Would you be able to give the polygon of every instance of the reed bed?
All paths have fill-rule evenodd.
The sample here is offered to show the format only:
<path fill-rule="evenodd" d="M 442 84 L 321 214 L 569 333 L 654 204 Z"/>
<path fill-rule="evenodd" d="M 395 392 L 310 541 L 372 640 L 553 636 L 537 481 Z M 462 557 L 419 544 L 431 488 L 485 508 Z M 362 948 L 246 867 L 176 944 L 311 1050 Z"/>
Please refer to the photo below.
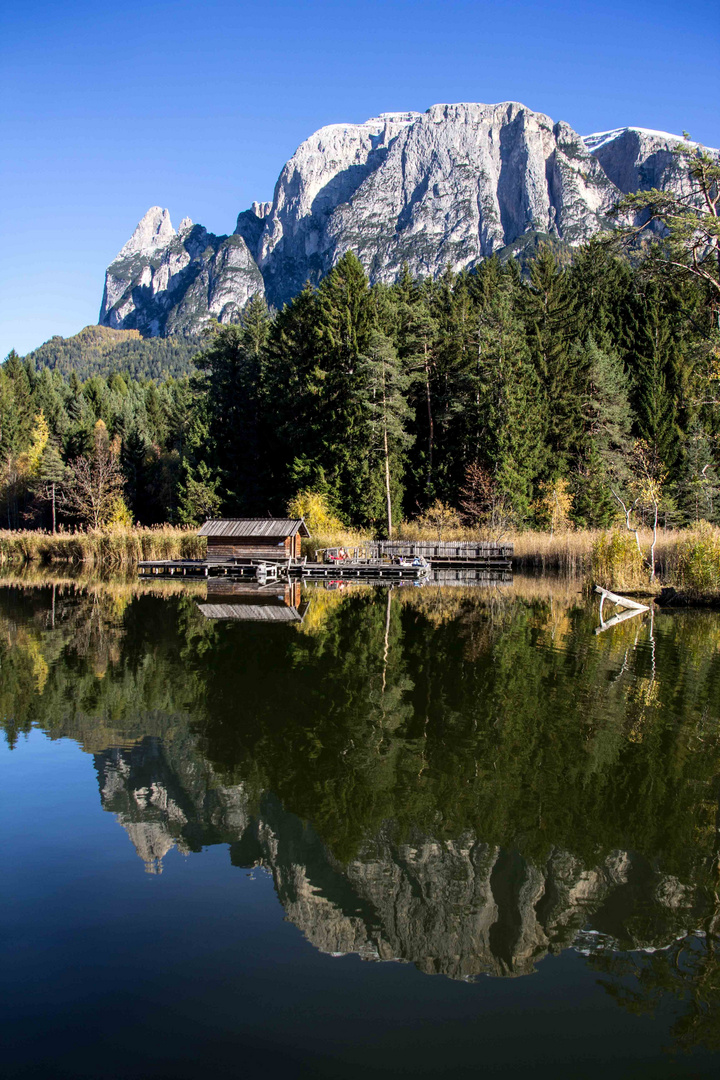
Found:
<path fill-rule="evenodd" d="M 203 559 L 206 554 L 206 539 L 198 536 L 195 527 L 163 526 L 50 533 L 30 530 L 0 530 L 0 566 L 69 564 L 99 570 L 133 572 L 139 561 L 155 559 Z M 500 541 L 514 544 L 514 566 L 516 570 L 551 571 L 577 578 L 590 578 L 609 588 L 648 586 L 649 580 L 648 556 L 653 536 L 649 530 L 639 531 L 641 557 L 633 534 L 621 529 L 608 530 L 571 530 L 553 533 L 536 530 L 508 533 Z M 704 523 L 693 529 L 659 531 L 655 553 L 656 578 L 662 583 L 675 585 L 687 590 L 720 592 L 720 528 Z M 330 547 L 361 548 L 373 538 L 369 532 L 340 529 L 317 532 L 303 543 L 303 554 L 314 560 L 319 550 Z M 478 531 L 460 527 L 439 530 L 401 522 L 395 537 L 402 540 L 478 540 Z"/>
<path fill-rule="evenodd" d="M 15 563 L 5 565 L 0 572 L 0 585 L 5 588 L 54 588 L 62 594 L 75 594 L 126 602 L 140 595 L 152 595 L 164 597 L 171 595 L 185 595 L 205 597 L 208 582 L 204 579 L 139 577 L 130 567 L 127 571 L 113 570 L 103 573 L 94 568 L 78 565 L 76 573 L 66 564 L 23 564 Z"/>
<path fill-rule="evenodd" d="M 691 593 L 711 593 L 720 590 L 720 528 L 704 523 L 693 529 L 659 531 L 655 552 L 655 588 L 665 585 L 677 586 Z M 590 574 L 595 582 L 609 588 L 650 586 L 650 569 L 648 561 L 652 540 L 651 531 L 641 531 L 639 536 L 642 555 L 638 551 L 634 535 L 626 531 L 614 530 L 599 535 L 594 545 L 590 565 Z"/>
<path fill-rule="evenodd" d="M 37 564 L 66 563 L 117 569 L 133 567 L 143 559 L 159 559 L 204 558 L 206 553 L 206 539 L 197 536 L 197 530 L 191 527 L 162 526 L 142 528 L 119 528 L 58 533 L 54 535 L 40 531 L 26 530 L 0 530 L 0 565 L 11 563 L 26 563 Z"/>

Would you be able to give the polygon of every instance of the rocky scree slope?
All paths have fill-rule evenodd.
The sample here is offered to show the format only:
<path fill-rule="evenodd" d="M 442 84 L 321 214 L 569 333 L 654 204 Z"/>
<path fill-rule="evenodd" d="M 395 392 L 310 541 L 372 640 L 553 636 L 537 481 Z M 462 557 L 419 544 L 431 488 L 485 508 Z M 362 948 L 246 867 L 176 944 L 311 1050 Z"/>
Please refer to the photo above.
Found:
<path fill-rule="evenodd" d="M 514 253 L 539 235 L 576 246 L 614 222 L 607 216 L 620 195 L 653 187 L 684 191 L 689 178 L 673 151 L 680 137 L 640 128 L 626 128 L 582 137 L 567 125 L 512 101 L 494 105 L 472 104 L 434 105 L 424 113 L 387 113 L 361 124 L 335 124 L 322 128 L 302 143 L 280 173 L 272 202 L 257 203 L 239 214 L 234 234 L 218 237 L 186 218 L 175 233 L 167 210 L 151 207 L 107 271 L 99 323 L 118 329 L 136 329 L 145 335 L 195 334 L 213 317 L 224 323 L 236 321 L 250 296 L 262 295 L 276 308 L 294 297 L 307 279 L 316 284 L 349 249 L 358 255 L 373 281 L 393 282 L 406 261 L 412 275 L 439 275 L 448 264 L 457 272 L 495 253 Z"/>

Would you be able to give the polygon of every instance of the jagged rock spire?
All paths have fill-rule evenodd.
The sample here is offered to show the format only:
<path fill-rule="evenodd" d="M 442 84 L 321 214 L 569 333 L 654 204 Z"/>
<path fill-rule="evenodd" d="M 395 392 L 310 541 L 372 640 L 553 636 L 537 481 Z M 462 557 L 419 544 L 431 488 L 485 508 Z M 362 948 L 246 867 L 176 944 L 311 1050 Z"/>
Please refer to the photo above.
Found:
<path fill-rule="evenodd" d="M 151 254 L 157 250 L 165 247 L 176 235 L 171 222 L 169 211 L 158 206 L 154 206 L 149 209 L 137 225 L 131 237 L 118 254 L 117 258 L 121 259 L 138 254 Z"/>

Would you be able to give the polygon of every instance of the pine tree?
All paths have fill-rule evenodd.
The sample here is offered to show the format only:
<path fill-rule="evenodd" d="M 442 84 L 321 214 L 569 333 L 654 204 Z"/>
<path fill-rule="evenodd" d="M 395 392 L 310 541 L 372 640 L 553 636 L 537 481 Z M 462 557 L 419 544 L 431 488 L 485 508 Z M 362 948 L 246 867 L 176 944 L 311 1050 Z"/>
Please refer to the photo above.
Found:
<path fill-rule="evenodd" d="M 58 450 L 52 441 L 48 441 L 44 448 L 40 459 L 36 486 L 36 490 L 41 499 L 50 503 L 51 511 L 52 535 L 56 534 L 56 513 L 58 499 L 66 473 L 66 468 Z"/>
<path fill-rule="evenodd" d="M 14 445 L 11 449 L 18 452 L 24 449 L 31 429 L 34 412 L 32 404 L 32 388 L 27 369 L 15 350 L 11 350 L 3 364 L 4 375 L 11 381 L 13 393 L 14 421 Z"/>

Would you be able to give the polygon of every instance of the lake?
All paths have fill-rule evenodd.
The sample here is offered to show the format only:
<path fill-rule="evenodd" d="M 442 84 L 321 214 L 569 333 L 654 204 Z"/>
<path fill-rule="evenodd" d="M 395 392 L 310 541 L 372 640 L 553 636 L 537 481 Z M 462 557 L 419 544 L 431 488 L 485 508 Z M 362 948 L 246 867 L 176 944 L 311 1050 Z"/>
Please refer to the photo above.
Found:
<path fill-rule="evenodd" d="M 706 611 L 640 615 L 598 633 L 598 603 L 573 580 L 520 577 L 436 586 L 258 589 L 220 584 L 56 579 L 20 575 L 0 581 L 2 911 L 3 1077 L 123 1080 L 270 1077 L 607 1077 L 715 1077 L 720 1063 L 720 843 L 720 615 Z"/>

